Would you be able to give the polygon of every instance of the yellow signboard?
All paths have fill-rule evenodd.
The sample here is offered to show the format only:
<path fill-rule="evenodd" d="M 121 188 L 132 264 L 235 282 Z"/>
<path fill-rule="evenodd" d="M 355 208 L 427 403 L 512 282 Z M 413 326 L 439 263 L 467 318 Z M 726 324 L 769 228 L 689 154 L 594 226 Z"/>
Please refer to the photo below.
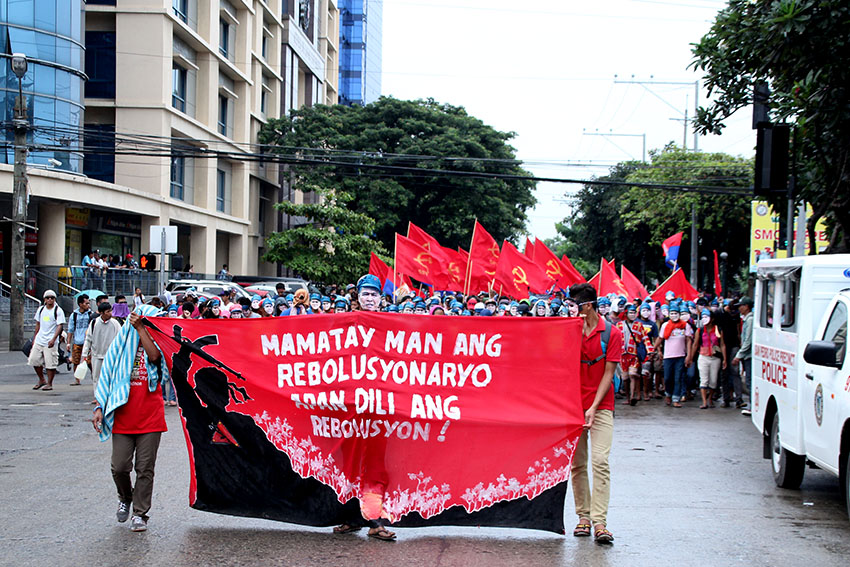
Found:
<path fill-rule="evenodd" d="M 780 217 L 765 201 L 753 201 L 751 212 L 751 231 L 749 267 L 751 272 L 755 272 L 757 263 L 760 259 L 771 258 L 787 258 L 787 253 L 783 246 L 786 235 L 780 233 Z M 816 225 L 817 253 L 823 252 L 828 245 L 824 220 L 822 218 Z M 801 229 L 805 237 L 805 253 L 809 254 L 810 244 L 805 224 Z M 812 214 L 811 205 L 807 204 L 806 209 L 806 217 L 809 218 Z M 794 237 L 796 241 L 798 231 L 796 215 L 794 219 L 795 226 Z"/>

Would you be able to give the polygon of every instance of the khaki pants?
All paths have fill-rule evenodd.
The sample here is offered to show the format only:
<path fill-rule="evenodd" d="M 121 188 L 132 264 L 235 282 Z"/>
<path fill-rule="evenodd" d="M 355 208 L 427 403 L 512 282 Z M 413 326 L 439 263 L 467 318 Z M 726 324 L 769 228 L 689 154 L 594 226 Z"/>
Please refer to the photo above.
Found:
<path fill-rule="evenodd" d="M 112 434 L 113 445 L 111 466 L 113 479 L 117 488 L 119 499 L 123 502 L 133 504 L 133 515 L 140 516 L 146 520 L 151 506 L 155 462 L 162 432 L 139 434 Z M 136 483 L 134 488 L 131 482 L 130 473 L 134 467 L 133 458 L 135 453 L 135 459 Z"/>
<path fill-rule="evenodd" d="M 576 514 L 583 518 L 590 518 L 593 525 L 606 524 L 610 492 L 610 469 L 608 460 L 613 438 L 613 410 L 597 410 L 590 432 L 584 431 L 580 437 L 573 457 L 571 475 Z M 587 467 L 588 463 L 588 433 L 590 437 L 591 461 L 593 482 L 592 493 L 590 487 Z"/>
<path fill-rule="evenodd" d="M 103 363 L 104 358 L 91 357 L 91 361 L 92 367 L 91 369 L 93 385 L 93 390 L 95 394 L 96 394 L 99 377 Z"/>

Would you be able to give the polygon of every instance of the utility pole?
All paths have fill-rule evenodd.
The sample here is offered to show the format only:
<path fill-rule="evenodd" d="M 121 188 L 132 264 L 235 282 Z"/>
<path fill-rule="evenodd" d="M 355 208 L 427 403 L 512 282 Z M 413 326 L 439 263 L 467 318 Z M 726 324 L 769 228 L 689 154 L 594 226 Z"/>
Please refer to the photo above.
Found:
<path fill-rule="evenodd" d="M 699 81 L 689 82 L 659 81 L 642 81 L 634 80 L 634 75 L 631 80 L 618 80 L 616 74 L 614 84 L 637 84 L 642 86 L 651 94 L 678 112 L 682 112 L 678 108 L 650 89 L 648 85 L 668 85 L 689 86 L 693 85 L 695 90 L 695 102 L 694 121 L 698 115 L 699 103 Z M 698 152 L 698 140 L 699 134 L 694 130 L 693 145 L 693 150 Z M 687 109 L 685 113 L 686 128 L 687 130 Z M 686 143 L 682 146 L 687 149 Z"/>
<path fill-rule="evenodd" d="M 27 60 L 25 55 L 18 53 L 12 55 L 11 62 L 12 70 L 19 79 L 19 94 L 16 99 L 13 123 L 15 144 L 12 224 L 11 263 L 10 326 L 10 350 L 20 350 L 24 345 L 25 277 L 25 230 L 29 197 L 27 175 L 26 171 L 28 122 L 26 101 L 22 92 L 22 80 L 27 70 Z"/>
<path fill-rule="evenodd" d="M 638 137 L 642 138 L 642 162 L 646 163 L 646 133 L 640 134 L 616 133 L 610 131 L 606 133 L 604 132 L 587 132 L 583 130 L 582 135 L 595 136 L 601 136 L 606 138 L 611 137 Z M 625 153 L 630 154 L 630 152 L 627 152 L 617 144 L 613 144 Z"/>
<path fill-rule="evenodd" d="M 690 247 L 691 251 L 690 272 L 690 284 L 696 289 L 698 285 L 698 267 L 697 263 L 698 257 L 698 234 L 697 219 L 696 204 L 694 203 L 691 208 L 691 230 Z"/>

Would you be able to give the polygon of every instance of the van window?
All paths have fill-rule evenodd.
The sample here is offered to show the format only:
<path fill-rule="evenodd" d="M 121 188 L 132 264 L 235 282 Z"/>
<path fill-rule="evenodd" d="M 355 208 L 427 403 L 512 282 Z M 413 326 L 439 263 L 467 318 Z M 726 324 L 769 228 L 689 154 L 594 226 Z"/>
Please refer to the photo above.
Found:
<path fill-rule="evenodd" d="M 836 363 L 843 365 L 846 351 L 847 329 L 848 322 L 847 309 L 843 302 L 838 302 L 835 307 L 830 317 L 824 333 L 823 340 L 835 343 L 838 348 L 836 354 Z"/>
<path fill-rule="evenodd" d="M 781 322 L 782 331 L 791 332 L 796 331 L 796 319 L 798 300 L 799 281 L 791 279 L 784 279 L 783 284 Z"/>
<path fill-rule="evenodd" d="M 772 279 L 758 281 L 762 289 L 760 311 L 760 319 L 759 323 L 761 328 L 771 328 L 773 325 L 773 309 L 776 281 Z"/>

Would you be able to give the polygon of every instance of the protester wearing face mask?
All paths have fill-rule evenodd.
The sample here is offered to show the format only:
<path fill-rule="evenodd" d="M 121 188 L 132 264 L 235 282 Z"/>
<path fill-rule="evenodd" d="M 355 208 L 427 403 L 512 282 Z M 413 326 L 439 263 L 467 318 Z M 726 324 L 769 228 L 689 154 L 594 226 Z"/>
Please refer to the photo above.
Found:
<path fill-rule="evenodd" d="M 620 364 L 627 400 L 625 404 L 635 406 L 641 395 L 641 384 L 640 379 L 642 362 L 646 357 L 646 337 L 643 324 L 637 321 L 637 310 L 635 304 L 627 304 L 623 309 L 626 319 L 618 322 L 616 326 L 623 335 L 623 352 Z"/>
<path fill-rule="evenodd" d="M 688 364 L 686 359 L 686 367 L 684 377 L 684 383 L 683 387 L 685 395 L 688 400 L 694 399 L 699 385 L 698 382 L 697 365 L 693 364 Z M 686 302 L 679 301 L 680 321 L 684 322 L 689 326 L 692 333 L 696 332 L 697 326 L 696 321 L 692 318 Z"/>
<path fill-rule="evenodd" d="M 658 355 L 654 346 L 659 334 L 657 325 L 651 320 L 652 306 L 647 303 L 643 303 L 639 309 L 639 316 L 637 320 L 643 325 L 645 334 L 647 338 L 647 355 L 641 366 L 642 398 L 645 402 L 654 397 L 661 398 L 655 387 L 656 359 Z"/>
<path fill-rule="evenodd" d="M 268 298 L 264 298 L 261 302 L 259 312 L 260 316 L 264 318 L 267 317 L 272 317 L 274 314 L 274 300 Z"/>
<path fill-rule="evenodd" d="M 669 320 L 662 324 L 660 331 L 660 335 L 655 344 L 657 350 L 663 343 L 664 355 L 664 369 L 666 400 L 666 404 L 678 408 L 682 407 L 681 402 L 684 395 L 684 387 L 685 359 L 690 349 L 693 332 L 688 324 L 680 320 L 679 306 L 675 304 L 669 307 Z"/>
<path fill-rule="evenodd" d="M 721 369 L 727 366 L 726 352 L 723 333 L 718 324 L 718 314 L 703 309 L 700 318 L 701 325 L 696 334 L 687 359 L 686 364 L 691 365 L 694 358 L 698 355 L 697 363 L 699 367 L 700 381 L 700 391 L 702 402 L 700 409 L 714 408 L 713 394 L 717 387 Z"/>

